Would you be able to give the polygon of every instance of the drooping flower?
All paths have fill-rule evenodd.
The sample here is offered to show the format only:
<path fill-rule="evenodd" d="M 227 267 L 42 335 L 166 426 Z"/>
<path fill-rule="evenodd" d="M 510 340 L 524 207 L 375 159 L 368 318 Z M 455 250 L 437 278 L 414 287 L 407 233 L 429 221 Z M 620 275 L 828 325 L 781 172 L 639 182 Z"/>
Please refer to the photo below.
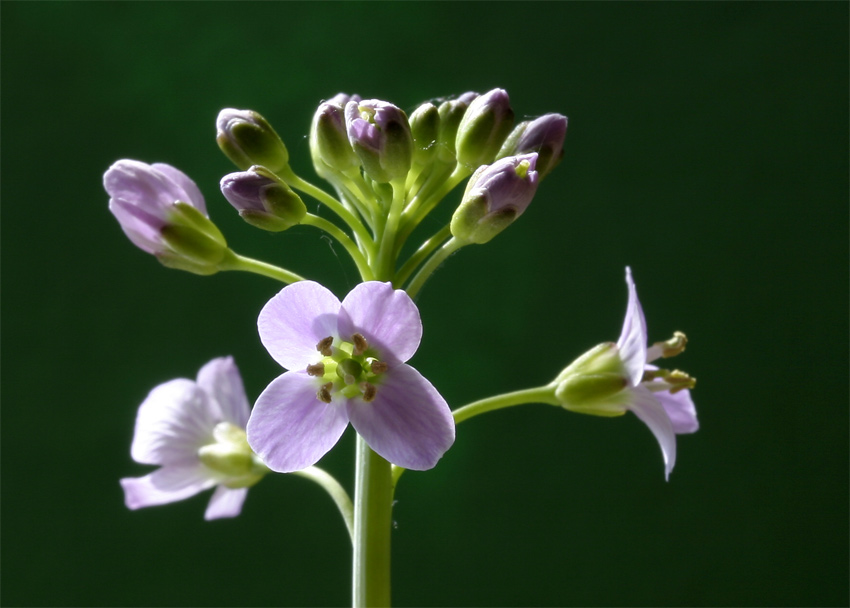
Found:
<path fill-rule="evenodd" d="M 110 195 L 109 208 L 130 240 L 141 249 L 155 256 L 165 265 L 203 274 L 210 274 L 217 271 L 216 265 L 223 257 L 226 250 L 226 242 L 220 231 L 208 217 L 204 199 L 196 184 L 180 170 L 163 163 L 148 164 L 134 160 L 124 159 L 116 162 L 105 172 L 103 180 L 105 190 Z"/>
<path fill-rule="evenodd" d="M 133 509 L 179 501 L 216 486 L 205 513 L 206 520 L 236 516 L 240 513 L 248 488 L 257 482 L 269 471 L 247 444 L 245 429 L 250 409 L 239 372 L 230 356 L 212 360 L 201 368 L 195 381 L 181 378 L 169 381 L 154 388 L 139 407 L 131 450 L 132 459 L 142 464 L 160 465 L 159 469 L 141 478 L 126 478 L 119 480 L 125 492 L 126 507 Z"/>
<path fill-rule="evenodd" d="M 416 352 L 423 332 L 418 310 L 406 292 L 393 289 L 390 283 L 368 282 L 357 285 L 341 302 L 321 284 L 304 280 L 283 288 L 262 310 L 257 320 L 261 341 L 274 359 L 289 370 L 271 382 L 258 398 L 247 426 L 249 444 L 273 471 L 290 472 L 313 465 L 336 444 L 349 422 L 377 454 L 394 464 L 411 470 L 431 469 L 455 440 L 455 425 L 447 403 L 429 381 L 405 362 Z"/>
<path fill-rule="evenodd" d="M 577 359 L 557 377 L 555 395 L 563 407 L 569 410 L 599 416 L 618 416 L 630 411 L 646 424 L 659 442 L 665 463 L 665 475 L 668 479 L 676 460 L 676 434 L 694 433 L 699 427 L 696 413 L 689 389 L 695 385 L 695 379 L 680 371 L 667 371 L 648 364 L 659 357 L 671 357 L 684 351 L 687 340 L 684 334 L 678 332 L 668 341 L 655 344 L 648 348 L 646 323 L 629 267 L 626 274 L 629 297 L 625 320 L 618 343 L 604 343 L 595 347 Z"/>

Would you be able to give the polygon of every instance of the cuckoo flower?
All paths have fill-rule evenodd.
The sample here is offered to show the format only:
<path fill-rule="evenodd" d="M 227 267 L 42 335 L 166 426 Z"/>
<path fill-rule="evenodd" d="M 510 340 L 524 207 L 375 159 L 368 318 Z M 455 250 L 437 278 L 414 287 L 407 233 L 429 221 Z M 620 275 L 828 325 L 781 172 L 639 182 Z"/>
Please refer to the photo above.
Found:
<path fill-rule="evenodd" d="M 565 409 L 600 416 L 616 416 L 631 411 L 646 424 L 659 442 L 665 462 L 665 474 L 668 479 L 676 460 L 676 434 L 693 433 L 699 428 L 694 405 L 691 399 L 689 389 L 695 385 L 695 380 L 683 372 L 662 370 L 648 363 L 657 358 L 675 356 L 683 351 L 687 341 L 685 335 L 679 332 L 666 342 L 657 343 L 648 348 L 646 323 L 629 267 L 626 273 L 629 297 L 625 320 L 618 343 L 602 343 L 581 356 L 558 376 L 555 395 Z"/>
<path fill-rule="evenodd" d="M 121 479 L 127 507 L 133 509 L 179 501 L 217 485 L 206 510 L 205 519 L 233 517 L 240 513 L 249 486 L 259 481 L 268 470 L 251 451 L 247 443 L 245 429 L 249 414 L 249 406 L 238 370 L 230 357 L 214 359 L 201 368 L 195 381 L 187 379 L 175 379 L 155 387 L 139 407 L 131 450 L 132 459 L 143 464 L 161 465 L 158 469 L 144 477 Z"/>
<path fill-rule="evenodd" d="M 350 422 L 373 450 L 390 462 L 411 470 L 431 469 L 454 441 L 455 427 L 448 405 L 431 383 L 406 362 L 417 350 L 423 332 L 418 310 L 406 292 L 393 289 L 390 283 L 368 282 L 357 285 L 341 302 L 319 283 L 303 281 L 285 287 L 264 306 L 257 320 L 261 341 L 274 359 L 289 370 L 271 382 L 255 403 L 247 428 L 249 444 L 272 470 L 289 473 L 312 465 L 334 446 Z"/>

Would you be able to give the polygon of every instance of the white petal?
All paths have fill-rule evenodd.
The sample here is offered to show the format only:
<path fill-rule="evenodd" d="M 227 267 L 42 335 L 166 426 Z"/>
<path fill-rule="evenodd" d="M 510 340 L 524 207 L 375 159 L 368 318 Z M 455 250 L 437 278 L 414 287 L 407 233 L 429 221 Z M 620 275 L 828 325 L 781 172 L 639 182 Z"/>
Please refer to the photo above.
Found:
<path fill-rule="evenodd" d="M 233 489 L 219 484 L 211 498 L 204 516 L 206 520 L 235 517 L 239 515 L 248 492 L 248 488 L 239 488 Z"/>
<path fill-rule="evenodd" d="M 185 464 L 197 461 L 197 449 L 212 441 L 212 430 L 221 419 L 218 409 L 204 390 L 188 379 L 176 379 L 155 387 L 139 408 L 131 451 L 132 459 L 144 464 Z"/>
<path fill-rule="evenodd" d="M 310 281 L 300 281 L 285 287 L 267 303 L 261 311 L 258 320 L 258 327 L 261 341 L 275 361 L 286 369 L 303 371 L 308 364 L 316 363 L 322 358 L 316 347 L 319 341 L 330 336 L 337 337 L 337 322 L 341 303 L 329 290 L 317 283 Z"/>
<path fill-rule="evenodd" d="M 250 407 L 239 371 L 232 357 L 221 357 L 213 360 L 202 367 L 198 374 L 197 383 L 209 395 L 217 402 L 224 420 L 244 429 L 250 414 Z"/>
<path fill-rule="evenodd" d="M 138 478 L 124 478 L 120 480 L 125 493 L 125 503 L 128 508 L 133 509 L 169 503 L 183 500 L 217 484 L 217 479 L 209 475 L 209 471 L 199 463 L 195 465 L 162 467 L 144 477 Z"/>
<path fill-rule="evenodd" d="M 645 317 L 638 299 L 634 282 L 632 278 L 630 268 L 626 267 L 626 280 L 629 294 L 626 314 L 620 338 L 617 343 L 621 358 L 631 381 L 631 386 L 637 386 L 641 381 L 646 363 L 647 333 Z"/>
<path fill-rule="evenodd" d="M 661 448 L 665 464 L 665 479 L 669 479 L 669 475 L 673 470 L 676 459 L 676 438 L 671 422 L 663 406 L 650 391 L 642 387 L 631 389 L 631 398 L 628 407 L 637 417 L 647 425 L 656 438 Z"/>

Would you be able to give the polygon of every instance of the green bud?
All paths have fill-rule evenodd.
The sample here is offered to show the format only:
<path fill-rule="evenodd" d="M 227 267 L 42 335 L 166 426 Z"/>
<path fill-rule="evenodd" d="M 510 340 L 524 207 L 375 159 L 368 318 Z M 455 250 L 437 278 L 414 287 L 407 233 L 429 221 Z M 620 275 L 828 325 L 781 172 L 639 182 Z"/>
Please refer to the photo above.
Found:
<path fill-rule="evenodd" d="M 244 170 L 253 165 L 261 165 L 277 173 L 288 165 L 288 152 L 284 144 L 269 123 L 257 112 L 246 110 L 224 109 L 219 114 L 217 121 L 217 142 L 220 148 L 236 166 Z"/>
<path fill-rule="evenodd" d="M 409 121 L 414 144 L 413 151 L 413 162 L 421 166 L 429 166 L 435 158 L 437 151 L 437 142 L 440 126 L 440 117 L 438 108 L 433 103 L 423 103 L 410 116 Z"/>
<path fill-rule="evenodd" d="M 624 390 L 628 385 L 628 376 L 615 343 L 603 343 L 588 351 L 567 367 L 556 379 L 557 385 L 554 395 L 565 409 L 586 414 L 609 417 L 623 415 L 626 411 L 628 394 Z"/>
<path fill-rule="evenodd" d="M 514 114 L 509 102 L 507 92 L 502 89 L 494 89 L 471 102 L 458 127 L 456 145 L 457 161 L 471 170 L 481 165 L 492 162 L 512 128 L 514 121 Z"/>

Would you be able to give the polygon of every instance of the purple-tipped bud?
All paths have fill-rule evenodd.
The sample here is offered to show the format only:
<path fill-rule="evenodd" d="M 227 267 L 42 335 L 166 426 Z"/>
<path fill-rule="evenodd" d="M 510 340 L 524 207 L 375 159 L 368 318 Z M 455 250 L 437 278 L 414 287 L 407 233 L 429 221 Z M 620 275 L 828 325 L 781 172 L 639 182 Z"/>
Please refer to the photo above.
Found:
<path fill-rule="evenodd" d="M 222 109 L 216 121 L 217 133 L 216 139 L 220 148 L 237 167 L 244 170 L 253 165 L 261 165 L 276 173 L 288 165 L 288 152 L 284 144 L 271 126 L 259 113 L 249 110 Z"/>
<path fill-rule="evenodd" d="M 306 213 L 306 206 L 298 195 L 266 168 L 254 165 L 248 171 L 229 174 L 222 178 L 220 185 L 222 193 L 245 221 L 262 229 L 276 232 L 285 230 L 300 222 Z"/>
<path fill-rule="evenodd" d="M 157 257 L 163 264 L 201 274 L 211 274 L 217 271 L 217 263 L 221 261 L 227 248 L 223 235 L 207 217 L 205 202 L 199 189 L 189 177 L 174 167 L 161 163 L 148 164 L 138 161 L 125 159 L 116 162 L 105 172 L 103 180 L 105 190 L 110 195 L 109 208 L 130 240 L 142 250 Z"/>
<path fill-rule="evenodd" d="M 344 112 L 346 104 L 350 101 L 360 101 L 360 97 L 356 95 L 350 96 L 341 92 L 332 98 L 320 104 L 313 118 L 310 136 L 310 143 L 311 153 L 317 173 L 323 176 L 328 176 L 326 167 L 344 173 L 358 166 L 360 161 L 351 146 L 346 127 Z"/>
<path fill-rule="evenodd" d="M 440 120 L 438 140 L 438 151 L 440 160 L 447 162 L 456 160 L 456 143 L 458 128 L 468 107 L 480 95 L 475 92 L 467 92 L 454 99 L 450 99 L 441 103 L 438 109 Z"/>
<path fill-rule="evenodd" d="M 458 162 L 472 170 L 481 165 L 492 162 L 513 127 L 514 121 L 514 113 L 510 105 L 508 94 L 504 89 L 494 89 L 471 102 L 458 127 L 456 146 Z"/>
<path fill-rule="evenodd" d="M 533 152 L 538 154 L 537 170 L 542 178 L 552 171 L 560 162 L 563 157 L 563 144 L 567 129 L 568 120 L 565 116 L 554 113 L 549 113 L 529 122 L 524 122 L 517 126 L 507 139 L 498 154 L 497 158 Z"/>
<path fill-rule="evenodd" d="M 509 225 L 524 212 L 533 198 L 537 188 L 539 177 L 536 170 L 537 154 L 531 154 L 504 158 L 488 166 L 482 166 L 471 176 L 461 203 L 452 218 L 450 226 L 453 236 L 464 242 L 482 244 L 487 242 Z"/>
<path fill-rule="evenodd" d="M 375 99 L 360 101 L 349 101 L 345 108 L 345 117 L 349 140 L 366 174 L 378 183 L 387 183 L 407 175 L 411 166 L 413 142 L 407 115 L 395 105 Z"/>

